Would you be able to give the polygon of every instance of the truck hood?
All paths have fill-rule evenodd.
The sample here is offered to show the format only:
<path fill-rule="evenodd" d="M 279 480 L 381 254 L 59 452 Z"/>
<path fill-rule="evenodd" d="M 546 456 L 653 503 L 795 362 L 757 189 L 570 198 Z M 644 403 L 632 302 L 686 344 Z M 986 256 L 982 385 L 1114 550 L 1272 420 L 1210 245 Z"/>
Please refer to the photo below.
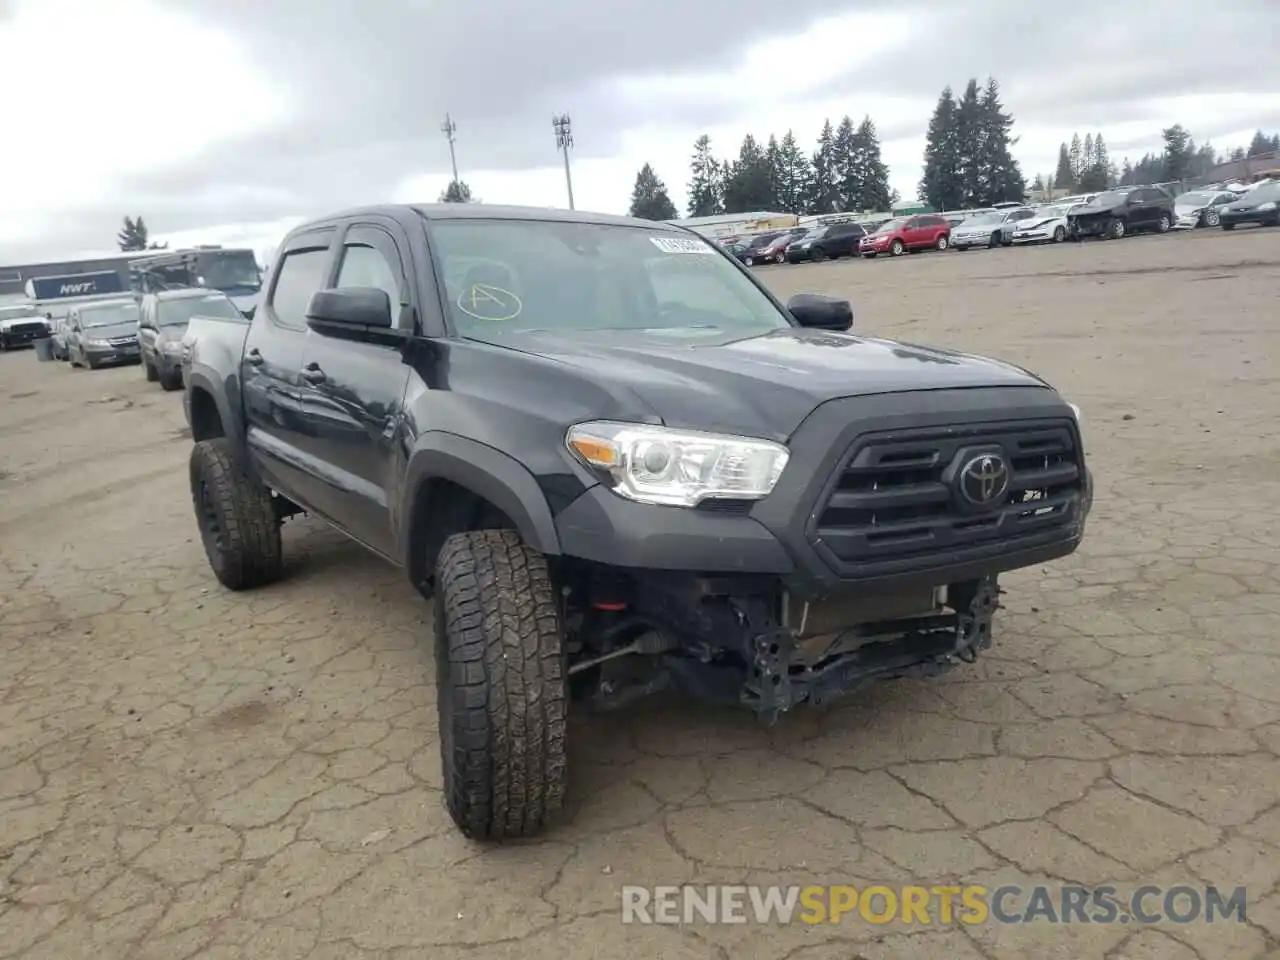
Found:
<path fill-rule="evenodd" d="M 1044 381 L 1021 369 L 995 360 L 885 340 L 803 328 L 789 328 L 747 339 L 708 335 L 706 331 L 601 331 L 531 332 L 504 338 L 505 346 L 560 362 L 632 391 L 668 425 L 785 440 L 818 405 L 836 398 L 910 391 L 989 387 L 1046 387 Z"/>

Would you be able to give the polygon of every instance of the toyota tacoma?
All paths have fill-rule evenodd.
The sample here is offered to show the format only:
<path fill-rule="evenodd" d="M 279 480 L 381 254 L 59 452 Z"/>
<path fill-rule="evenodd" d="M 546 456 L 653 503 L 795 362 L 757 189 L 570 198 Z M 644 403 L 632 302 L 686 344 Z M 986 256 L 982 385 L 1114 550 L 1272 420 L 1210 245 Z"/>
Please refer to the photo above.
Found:
<path fill-rule="evenodd" d="M 719 246 L 675 225 L 565 211 L 447 204 L 376 207 L 336 215 L 295 228 L 280 247 L 252 322 L 194 316 L 185 337 L 191 495 L 204 550 L 218 580 L 232 591 L 261 586 L 282 576 L 281 522 L 301 512 L 319 518 L 401 568 L 434 607 L 433 636 L 444 788 L 448 811 L 466 836 L 493 839 L 534 834 L 561 808 L 566 779 L 566 711 L 611 709 L 669 687 L 718 704 L 743 706 L 769 723 L 799 703 L 819 703 L 877 678 L 935 674 L 974 659 L 991 644 L 1000 573 L 1070 555 L 1080 544 L 1093 497 L 1077 409 L 1036 376 L 1003 362 L 852 334 L 849 302 L 806 293 L 783 304 Z"/>

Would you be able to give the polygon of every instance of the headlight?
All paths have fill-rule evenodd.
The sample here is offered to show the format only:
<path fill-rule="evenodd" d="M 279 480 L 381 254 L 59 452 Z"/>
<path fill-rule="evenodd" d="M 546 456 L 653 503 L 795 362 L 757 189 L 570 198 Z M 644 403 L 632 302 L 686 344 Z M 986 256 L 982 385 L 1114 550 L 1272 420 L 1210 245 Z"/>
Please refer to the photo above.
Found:
<path fill-rule="evenodd" d="M 712 498 L 753 500 L 762 498 L 773 490 L 790 456 L 786 446 L 770 441 L 627 423 L 595 422 L 576 425 L 567 432 L 566 447 L 587 465 L 609 474 L 615 493 L 638 502 L 689 507 Z"/>
<path fill-rule="evenodd" d="M 1268 212 L 1276 209 L 1277 205 L 1275 201 L 1269 201 L 1260 205 L 1255 209 L 1259 212 Z"/>
<path fill-rule="evenodd" d="M 89 347 L 104 348 L 111 346 L 106 340 L 98 339 L 85 339 L 85 345 Z"/>

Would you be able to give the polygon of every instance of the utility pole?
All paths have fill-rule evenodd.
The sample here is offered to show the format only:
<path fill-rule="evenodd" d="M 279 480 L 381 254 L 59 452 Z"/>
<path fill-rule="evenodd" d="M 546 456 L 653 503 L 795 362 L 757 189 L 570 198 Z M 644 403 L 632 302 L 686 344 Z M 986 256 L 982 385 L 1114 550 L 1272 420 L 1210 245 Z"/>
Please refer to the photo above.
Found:
<path fill-rule="evenodd" d="M 574 144 L 571 128 L 571 122 L 568 113 L 553 117 L 552 123 L 556 138 L 557 147 L 563 154 L 569 209 L 574 210 L 574 202 L 569 160 L 569 150 Z"/>
<path fill-rule="evenodd" d="M 451 161 L 453 180 L 454 184 L 458 182 L 458 174 L 455 149 L 455 141 L 456 125 L 447 113 L 444 121 L 441 125 L 440 130 L 445 134 L 449 147 Z"/>

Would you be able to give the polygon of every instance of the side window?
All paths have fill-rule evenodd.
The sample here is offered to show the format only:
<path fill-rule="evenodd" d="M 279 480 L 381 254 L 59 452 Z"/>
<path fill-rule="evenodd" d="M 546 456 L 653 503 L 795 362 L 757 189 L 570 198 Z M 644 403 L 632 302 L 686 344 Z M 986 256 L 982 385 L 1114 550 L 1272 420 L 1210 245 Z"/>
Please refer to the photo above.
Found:
<path fill-rule="evenodd" d="M 271 311 L 280 322 L 286 325 L 300 328 L 305 326 L 305 315 L 311 296 L 325 285 L 329 255 L 328 248 L 294 250 L 286 254 L 277 264 L 270 302 Z"/>
<path fill-rule="evenodd" d="M 340 287 L 371 287 L 385 291 L 394 306 L 402 301 L 397 278 L 398 271 L 394 269 L 383 254 L 373 247 L 362 243 L 349 243 L 344 246 L 341 265 L 336 285 Z"/>

